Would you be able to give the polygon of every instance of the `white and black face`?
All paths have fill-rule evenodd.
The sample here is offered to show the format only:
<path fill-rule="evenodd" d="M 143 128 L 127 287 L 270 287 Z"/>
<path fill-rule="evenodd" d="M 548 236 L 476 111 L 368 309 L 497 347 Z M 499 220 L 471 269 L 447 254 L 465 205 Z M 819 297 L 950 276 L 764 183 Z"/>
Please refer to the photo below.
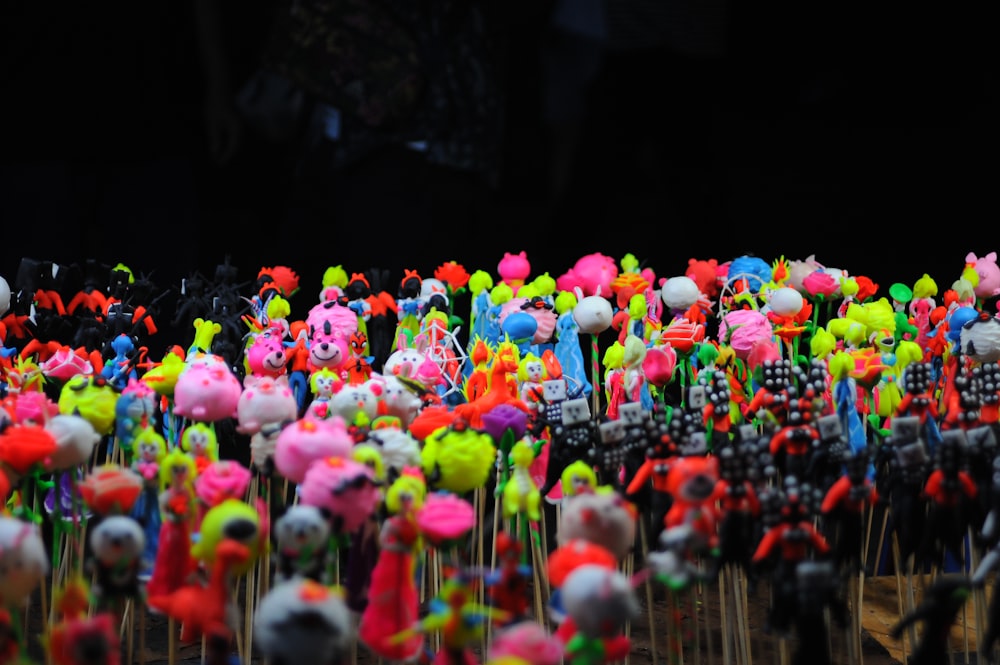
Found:
<path fill-rule="evenodd" d="M 279 546 L 297 550 L 310 546 L 322 546 L 326 541 L 330 531 L 329 523 L 317 507 L 299 504 L 291 507 L 276 523 L 277 538 Z"/>
<path fill-rule="evenodd" d="M 567 397 L 567 383 L 563 380 L 547 380 L 542 382 L 543 398 L 548 404 L 564 401 Z"/>
<path fill-rule="evenodd" d="M 114 515 L 103 519 L 91 533 L 90 538 L 90 544 L 96 559 L 106 566 L 115 565 L 133 561 L 141 554 L 145 547 L 145 536 L 142 528 L 136 520 L 130 517 L 121 515 Z"/>
<path fill-rule="evenodd" d="M 624 423 L 620 420 L 611 420 L 600 424 L 599 428 L 601 436 L 601 442 L 606 445 L 612 445 L 617 444 L 624 440 L 625 436 L 625 428 Z"/>
<path fill-rule="evenodd" d="M 648 412 L 644 409 L 640 403 L 634 402 L 629 402 L 619 405 L 619 420 L 623 423 L 625 427 L 629 427 L 642 424 L 648 416 Z"/>
<path fill-rule="evenodd" d="M 561 403 L 562 421 L 562 425 L 569 426 L 584 423 L 590 419 L 589 402 L 584 398 L 576 398 L 578 399 L 566 400 Z"/>

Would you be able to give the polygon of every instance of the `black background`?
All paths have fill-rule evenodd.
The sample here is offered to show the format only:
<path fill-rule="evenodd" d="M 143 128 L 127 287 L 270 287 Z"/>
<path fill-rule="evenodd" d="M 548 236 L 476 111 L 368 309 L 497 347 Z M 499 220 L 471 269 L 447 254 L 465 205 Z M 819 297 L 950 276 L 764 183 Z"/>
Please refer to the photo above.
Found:
<path fill-rule="evenodd" d="M 209 160 L 201 120 L 201 78 L 190 16 L 168 3 L 102 3 L 101 9 L 64 3 L 5 2 L 0 130 L 0 273 L 12 284 L 23 256 L 72 266 L 90 258 L 110 266 L 120 261 L 167 289 L 195 270 L 210 276 L 229 255 L 242 280 L 252 280 L 262 266 L 286 265 L 300 273 L 302 311 L 314 302 L 324 268 L 341 264 L 349 273 L 377 267 L 391 271 L 390 293 L 406 268 L 428 277 L 441 262 L 456 260 L 470 270 L 494 271 L 504 252 L 527 251 L 533 274 L 561 275 L 580 257 L 596 251 L 617 258 L 629 251 L 663 278 L 682 273 L 689 258 L 807 258 L 877 280 L 884 292 L 893 281 L 911 284 L 927 271 L 944 290 L 960 275 L 966 254 L 998 250 L 996 44 L 988 37 L 985 8 L 845 5 L 800 7 L 795 3 L 740 3 L 731 7 L 727 53 L 709 78 L 698 63 L 668 51 L 611 58 L 592 90 L 570 194 L 553 202 L 546 177 L 552 150 L 543 116 L 540 61 L 548 4 L 508 3 L 495 30 L 502 37 L 506 124 L 500 141 L 504 159 L 488 183 L 478 176 L 429 167 L 411 150 L 386 150 L 326 179 L 300 177 L 266 143 L 247 140 L 233 161 L 222 167 Z M 258 41 L 266 31 L 267 2 L 227 6 L 239 16 L 226 25 L 236 82 L 254 69 Z M 643 145 L 656 155 L 653 165 L 643 161 Z"/>

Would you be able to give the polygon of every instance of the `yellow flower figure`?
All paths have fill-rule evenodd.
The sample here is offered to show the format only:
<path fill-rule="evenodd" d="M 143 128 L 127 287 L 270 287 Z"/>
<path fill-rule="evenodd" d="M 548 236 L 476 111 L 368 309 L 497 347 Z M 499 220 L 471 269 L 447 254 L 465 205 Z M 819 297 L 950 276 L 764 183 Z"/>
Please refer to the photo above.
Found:
<path fill-rule="evenodd" d="M 112 433 L 116 418 L 116 406 L 119 394 L 112 386 L 98 377 L 79 374 L 70 378 L 61 389 L 58 404 L 59 412 L 66 415 L 78 414 L 90 423 L 98 434 L 104 435 Z"/>
<path fill-rule="evenodd" d="M 429 484 L 436 489 L 441 489 L 461 495 L 484 486 L 496 461 L 496 449 L 492 436 L 484 432 L 471 428 L 463 419 L 459 418 L 450 426 L 440 428 L 429 435 L 425 440 L 421 455 L 422 469 Z"/>
<path fill-rule="evenodd" d="M 531 522 L 539 522 L 541 518 L 541 496 L 538 488 L 531 476 L 530 467 L 535 458 L 535 452 L 533 446 L 525 439 L 521 439 L 514 444 L 509 455 L 511 474 L 502 487 L 502 508 L 504 518 L 509 520 L 522 513 Z"/>

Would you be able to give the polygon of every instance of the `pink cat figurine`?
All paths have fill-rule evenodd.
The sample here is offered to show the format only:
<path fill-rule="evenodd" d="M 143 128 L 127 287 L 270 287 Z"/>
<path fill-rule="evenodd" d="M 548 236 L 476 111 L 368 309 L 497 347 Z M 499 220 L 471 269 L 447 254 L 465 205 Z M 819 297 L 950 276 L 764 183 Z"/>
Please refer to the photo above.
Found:
<path fill-rule="evenodd" d="M 265 329 L 253 336 L 245 350 L 246 364 L 249 374 L 256 376 L 262 376 L 279 377 L 287 375 L 287 366 L 288 358 L 282 338 L 282 332 L 277 326 Z"/>
<path fill-rule="evenodd" d="M 506 251 L 498 265 L 497 270 L 502 282 L 510 286 L 516 295 L 519 288 L 524 285 L 527 278 L 530 274 L 531 268 L 530 263 L 527 258 L 526 254 L 523 250 L 517 254 L 512 254 Z"/>
<path fill-rule="evenodd" d="M 979 258 L 974 252 L 969 252 L 965 258 L 966 264 L 974 266 L 979 282 L 974 288 L 975 295 L 979 298 L 987 298 L 1000 294 L 1000 267 L 997 263 L 997 252 L 990 252 Z"/>
<path fill-rule="evenodd" d="M 613 258 L 599 253 L 593 253 L 580 258 L 571 269 L 556 279 L 558 291 L 573 291 L 576 287 L 580 288 L 585 296 L 599 295 L 610 297 L 612 293 L 611 285 L 619 273 L 617 265 Z"/>
<path fill-rule="evenodd" d="M 313 462 L 309 467 L 298 489 L 300 501 L 305 505 L 312 505 L 330 512 L 335 530 L 343 534 L 354 533 L 377 509 L 382 499 L 382 494 L 372 468 L 344 457 L 329 457 Z"/>
<path fill-rule="evenodd" d="M 243 389 L 242 384 L 222 357 L 209 354 L 195 356 L 178 376 L 174 391 L 174 414 L 200 422 L 214 422 L 236 417 L 238 402 Z"/>
<path fill-rule="evenodd" d="M 337 415 L 326 419 L 303 418 L 286 426 L 277 437 L 273 457 L 275 468 L 281 476 L 295 483 L 301 483 L 310 465 L 316 461 L 332 457 L 349 457 L 354 445 L 354 440 L 349 434 L 344 420 Z"/>
<path fill-rule="evenodd" d="M 286 377 L 277 378 L 262 375 L 255 378 L 248 376 L 244 382 L 245 386 L 237 402 L 237 431 L 246 434 L 256 434 L 264 425 L 294 421 L 298 416 L 298 403 Z"/>
<path fill-rule="evenodd" d="M 313 368 L 340 368 L 350 356 L 350 336 L 358 330 L 358 316 L 353 310 L 334 301 L 327 301 L 311 307 L 306 320 L 309 332 L 309 361 Z"/>

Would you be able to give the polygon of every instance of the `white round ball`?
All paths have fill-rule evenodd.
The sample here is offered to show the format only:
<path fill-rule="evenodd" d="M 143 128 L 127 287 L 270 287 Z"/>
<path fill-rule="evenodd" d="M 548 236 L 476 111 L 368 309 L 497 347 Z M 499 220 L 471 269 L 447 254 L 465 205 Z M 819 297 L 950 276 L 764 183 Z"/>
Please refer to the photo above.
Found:
<path fill-rule="evenodd" d="M 793 316 L 799 313 L 803 307 L 804 301 L 802 294 L 794 288 L 788 287 L 782 287 L 772 292 L 769 302 L 772 311 L 781 316 Z"/>
<path fill-rule="evenodd" d="M 697 283 L 688 276 L 678 276 L 667 279 L 660 288 L 661 298 L 666 306 L 672 310 L 687 310 L 697 302 L 701 295 Z"/>

